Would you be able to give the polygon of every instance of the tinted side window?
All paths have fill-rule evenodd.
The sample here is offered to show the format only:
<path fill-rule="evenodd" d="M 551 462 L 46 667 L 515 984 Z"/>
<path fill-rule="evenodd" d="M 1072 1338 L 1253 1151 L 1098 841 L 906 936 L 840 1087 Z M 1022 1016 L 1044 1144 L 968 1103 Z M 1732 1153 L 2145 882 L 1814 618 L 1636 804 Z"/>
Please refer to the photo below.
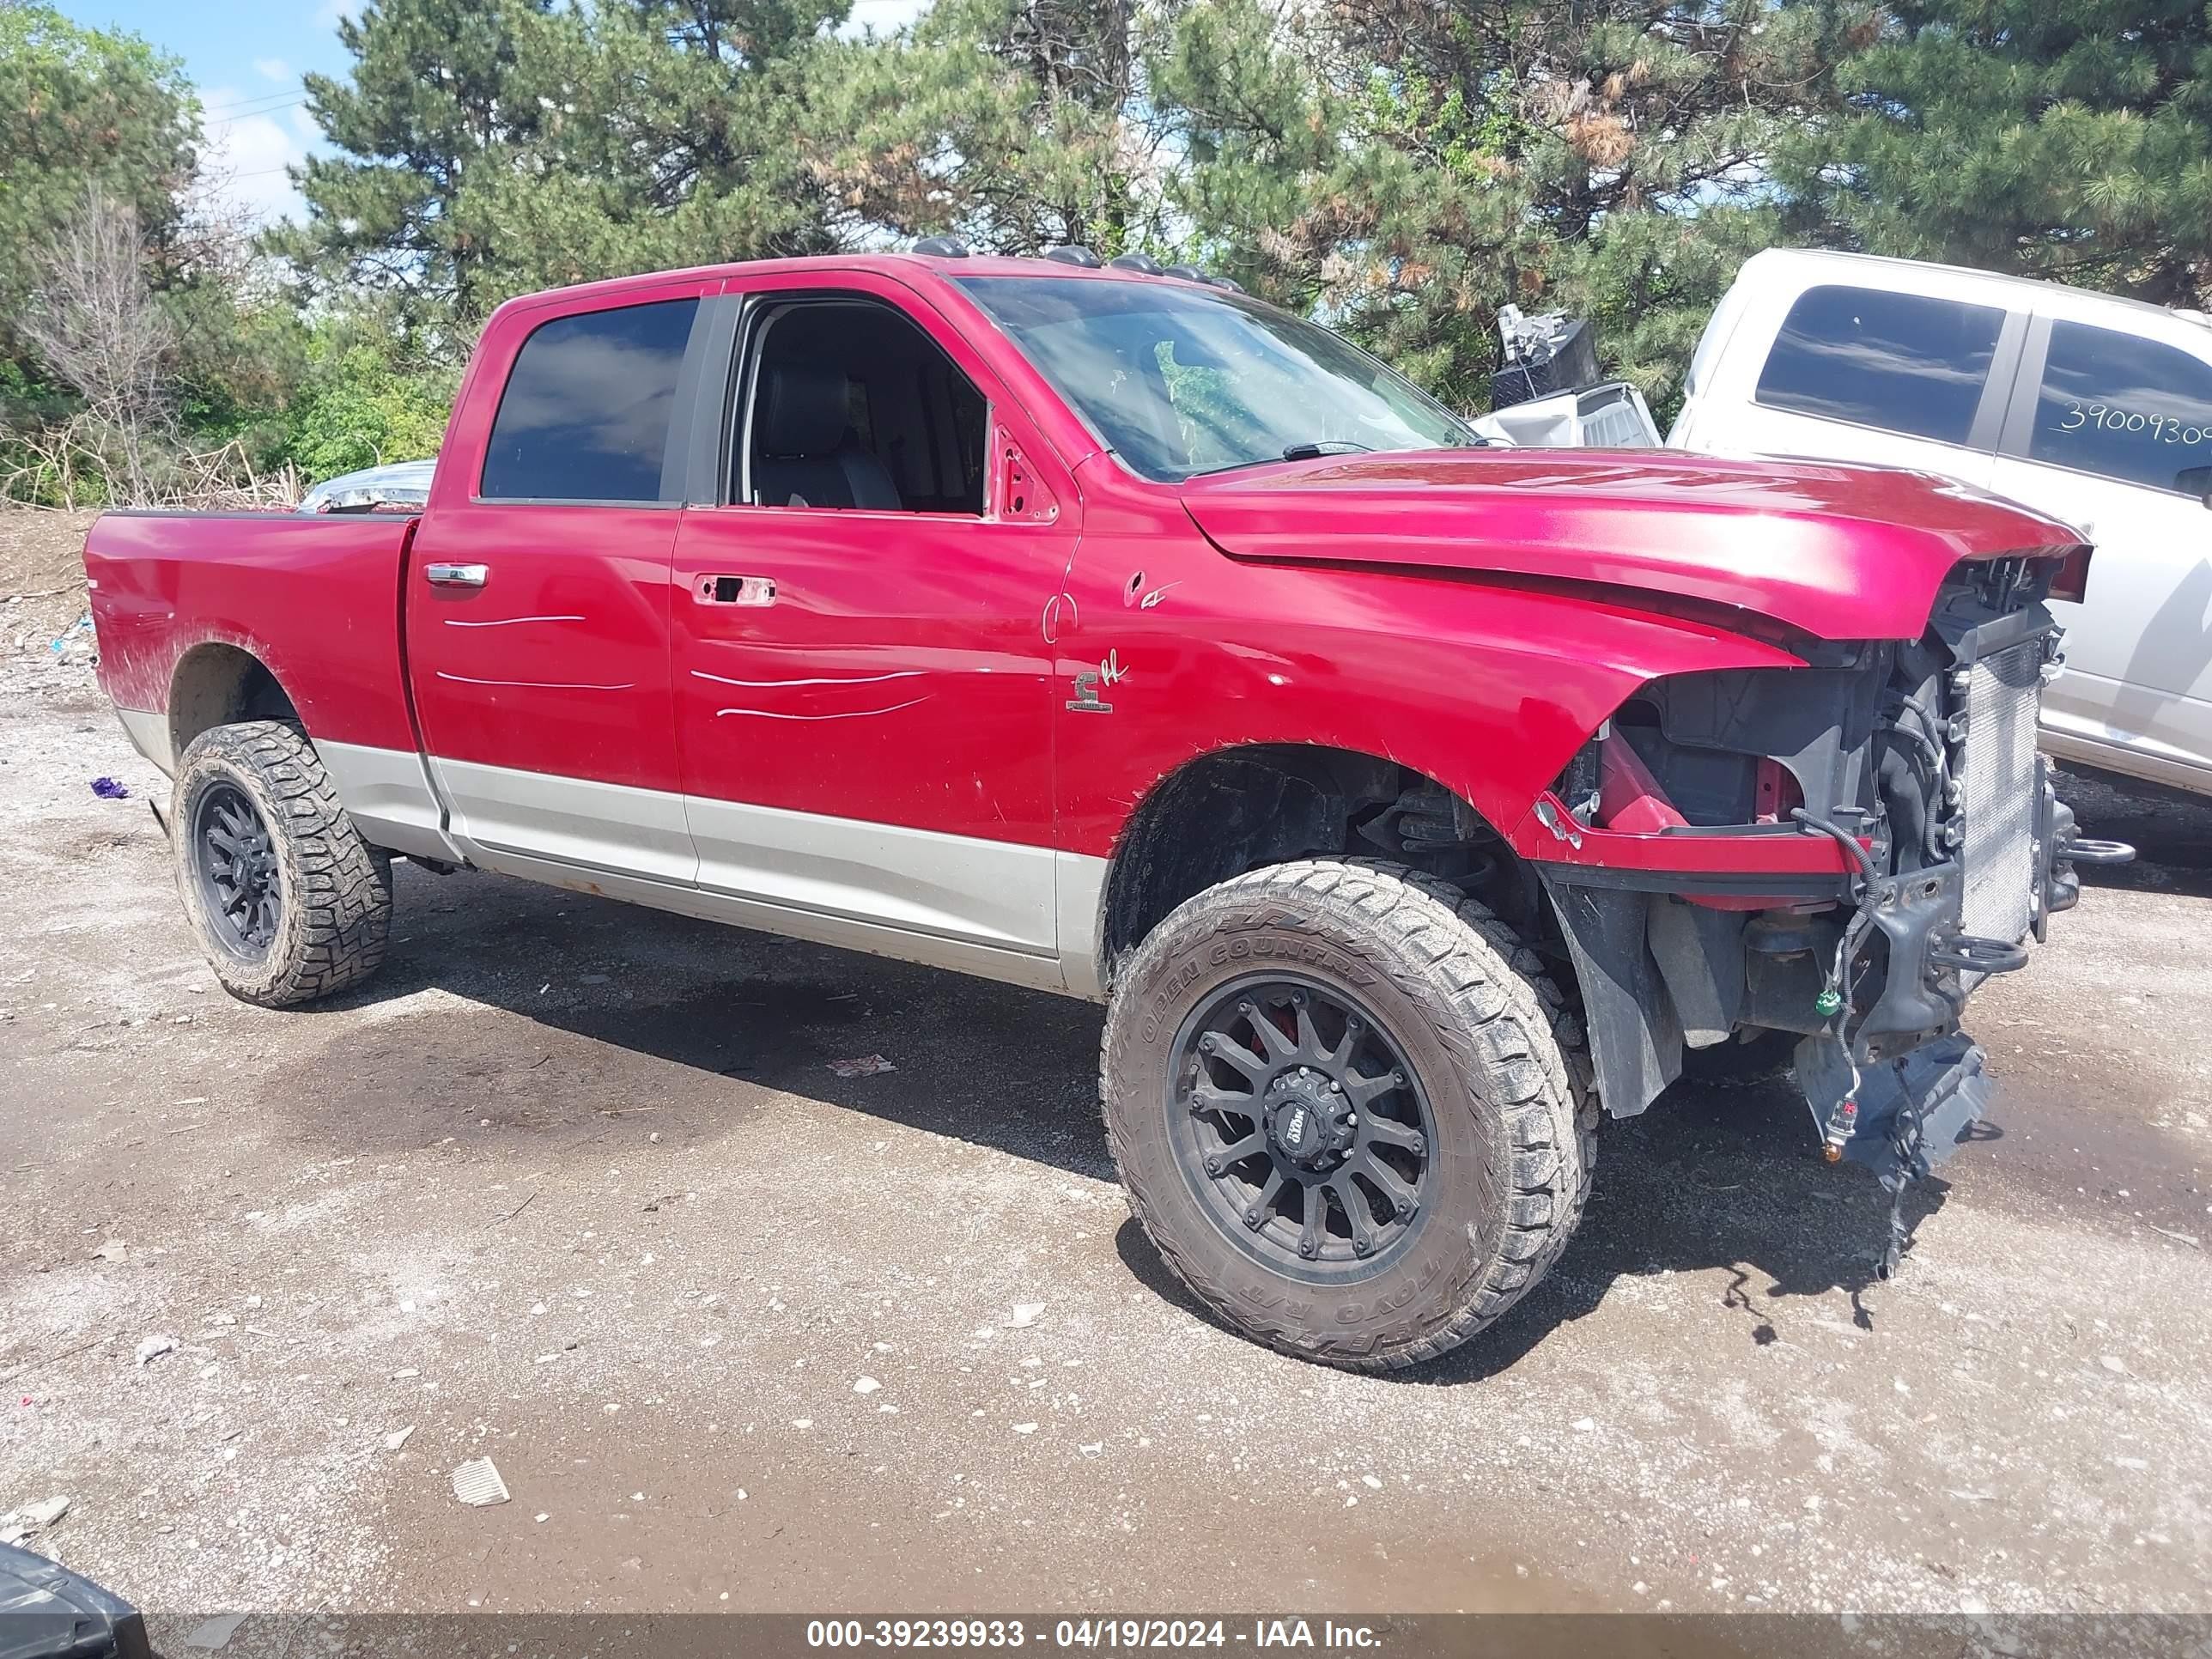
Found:
<path fill-rule="evenodd" d="M 2029 452 L 2031 459 L 2164 489 L 2181 489 L 2177 473 L 2212 464 L 2212 365 L 2179 349 L 2093 325 L 2053 321 Z"/>
<path fill-rule="evenodd" d="M 495 417 L 481 483 L 481 495 L 493 498 L 651 502 L 662 499 L 662 471 L 679 372 L 698 301 L 686 299 L 566 316 L 544 323 L 527 337 L 515 360 Z"/>
<path fill-rule="evenodd" d="M 1756 400 L 1765 405 L 1952 443 L 1965 444 L 1992 362 L 2004 314 L 2001 308 L 1850 287 L 1823 286 L 1806 290 L 1793 305 L 1760 375 Z"/>

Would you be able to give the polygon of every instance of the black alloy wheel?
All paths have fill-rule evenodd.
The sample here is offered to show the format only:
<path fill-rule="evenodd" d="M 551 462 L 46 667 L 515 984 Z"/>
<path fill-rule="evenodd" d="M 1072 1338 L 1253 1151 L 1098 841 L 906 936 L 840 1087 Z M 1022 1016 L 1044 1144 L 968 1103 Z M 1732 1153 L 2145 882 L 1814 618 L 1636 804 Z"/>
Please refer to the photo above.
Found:
<path fill-rule="evenodd" d="M 225 947 L 248 962 L 265 957 L 281 925 L 283 895 L 280 861 L 266 823 L 245 792 L 228 781 L 216 781 L 201 792 L 191 828 L 191 856 L 210 927 Z"/>
<path fill-rule="evenodd" d="M 1234 981 L 1191 1014 L 1179 1031 L 1166 1110 L 1178 1163 L 1206 1211 L 1230 1239 L 1278 1272 L 1296 1279 L 1333 1281 L 1384 1272 L 1416 1239 L 1427 1213 L 1436 1130 L 1430 1105 L 1401 1049 L 1373 1013 L 1343 990 L 1292 972 Z"/>

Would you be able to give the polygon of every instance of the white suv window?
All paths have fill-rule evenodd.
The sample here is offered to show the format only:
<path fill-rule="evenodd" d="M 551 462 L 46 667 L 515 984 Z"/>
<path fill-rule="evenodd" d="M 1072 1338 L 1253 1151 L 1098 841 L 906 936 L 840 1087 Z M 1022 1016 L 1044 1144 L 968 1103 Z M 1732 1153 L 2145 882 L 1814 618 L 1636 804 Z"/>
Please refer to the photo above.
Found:
<path fill-rule="evenodd" d="M 1966 443 L 1990 371 L 2004 318 L 2002 308 L 1840 284 L 1808 289 L 1792 305 L 1760 374 L 1755 401 L 1765 406 L 1954 444 Z"/>
<path fill-rule="evenodd" d="M 2212 364 L 2174 346 L 2093 325 L 2059 320 L 2053 322 L 2028 453 L 2031 459 L 2155 489 L 2202 494 L 2179 483 L 2178 474 L 2212 464 Z"/>

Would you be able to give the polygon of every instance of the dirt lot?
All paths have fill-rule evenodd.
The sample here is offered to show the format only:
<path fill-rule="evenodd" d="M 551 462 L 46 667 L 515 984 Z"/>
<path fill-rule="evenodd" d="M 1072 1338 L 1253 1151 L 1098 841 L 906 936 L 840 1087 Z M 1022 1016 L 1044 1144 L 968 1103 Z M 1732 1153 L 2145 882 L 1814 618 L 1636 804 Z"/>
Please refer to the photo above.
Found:
<path fill-rule="evenodd" d="M 264 1013 L 216 993 L 184 928 L 146 796 L 161 781 L 131 753 L 83 663 L 47 644 L 76 611 L 69 595 L 9 606 L 0 640 L 0 1514 L 66 1495 L 67 1515 L 27 1540 L 155 1608 L 623 1610 L 1009 1608 L 2212 1609 L 2212 813 L 2101 794 L 2092 816 L 2148 844 L 2154 861 L 2090 894 L 2031 969 L 1985 992 L 1975 1022 L 2002 1088 L 1994 1121 L 1928 1194 L 1905 1274 L 1870 1283 L 1882 1210 L 1863 1174 L 1821 1164 L 1802 1109 L 1778 1085 L 1675 1096 L 1603 1134 L 1592 1215 L 1554 1278 L 1486 1339 L 1431 1369 L 1394 1380 L 1342 1376 L 1273 1356 L 1212 1328 L 1181 1297 L 1128 1218 L 1104 1151 L 1092 1082 L 1099 1014 L 1084 1006 L 485 878 L 403 869 L 393 960 L 374 990 L 321 1012 Z M 66 565 L 67 526 L 18 514 L 0 535 L 12 592 Z M 461 1507 L 450 1471 L 493 1455 L 514 1501 Z M 879 1052 L 896 1072 L 844 1080 L 830 1062 Z M 132 799 L 95 799 L 100 775 L 123 779 Z"/>

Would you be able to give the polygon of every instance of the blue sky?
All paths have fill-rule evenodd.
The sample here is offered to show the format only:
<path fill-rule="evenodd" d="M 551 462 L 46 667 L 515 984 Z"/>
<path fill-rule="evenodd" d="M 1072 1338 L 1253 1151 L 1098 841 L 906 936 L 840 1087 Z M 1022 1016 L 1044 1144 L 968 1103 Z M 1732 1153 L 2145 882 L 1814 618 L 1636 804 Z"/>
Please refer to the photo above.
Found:
<path fill-rule="evenodd" d="M 191 0 L 58 0 L 60 10 L 82 25 L 132 32 L 183 60 L 206 111 L 207 162 L 226 193 L 264 222 L 299 211 L 300 202 L 283 170 L 319 146 L 319 134 L 304 106 L 300 78 L 305 72 L 343 73 L 349 62 L 335 33 L 339 16 L 352 9 L 344 0 L 221 0 L 196 4 Z M 854 0 L 853 23 L 882 31 L 900 27 L 922 9 L 927 0 Z"/>

